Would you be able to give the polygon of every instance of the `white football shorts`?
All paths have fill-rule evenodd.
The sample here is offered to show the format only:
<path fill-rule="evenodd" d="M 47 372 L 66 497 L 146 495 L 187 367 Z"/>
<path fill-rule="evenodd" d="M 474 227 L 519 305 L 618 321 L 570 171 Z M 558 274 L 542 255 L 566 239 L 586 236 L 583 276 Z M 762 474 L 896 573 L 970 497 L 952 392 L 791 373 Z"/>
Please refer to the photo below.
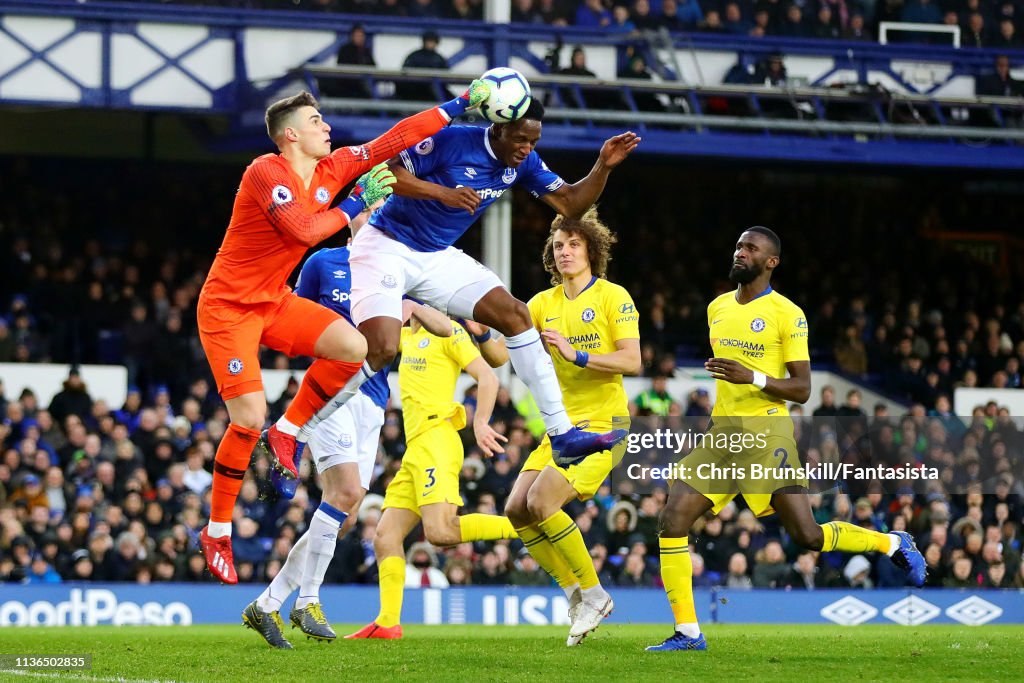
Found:
<path fill-rule="evenodd" d="M 369 488 L 377 456 L 380 432 L 385 420 L 384 410 L 375 404 L 366 394 L 359 392 L 317 426 L 308 444 L 312 459 L 319 474 L 330 468 L 343 463 L 357 463 L 362 488 Z"/>
<path fill-rule="evenodd" d="M 435 252 L 418 252 L 395 240 L 373 225 L 367 224 L 358 231 L 351 246 L 350 264 L 352 273 L 351 304 L 352 317 L 356 325 L 370 318 L 381 316 L 402 319 L 402 296 L 407 295 L 451 316 L 472 319 L 476 304 L 492 289 L 504 286 L 500 279 L 487 267 L 458 249 L 451 247 Z"/>

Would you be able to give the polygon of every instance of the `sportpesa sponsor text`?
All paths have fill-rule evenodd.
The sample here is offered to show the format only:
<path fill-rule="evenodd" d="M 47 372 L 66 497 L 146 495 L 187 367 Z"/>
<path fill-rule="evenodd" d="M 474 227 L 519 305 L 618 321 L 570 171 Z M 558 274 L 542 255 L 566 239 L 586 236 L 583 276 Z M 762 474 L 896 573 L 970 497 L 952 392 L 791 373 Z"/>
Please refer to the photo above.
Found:
<path fill-rule="evenodd" d="M 68 599 L 59 601 L 38 600 L 28 603 L 17 600 L 10 600 L 0 603 L 0 627 L 13 626 L 88 626 L 105 624 L 114 625 L 188 625 L 193 623 L 192 609 L 183 602 L 164 603 L 149 601 L 141 604 L 131 601 L 119 600 L 114 591 L 100 588 L 92 589 L 72 588 L 68 593 Z"/>

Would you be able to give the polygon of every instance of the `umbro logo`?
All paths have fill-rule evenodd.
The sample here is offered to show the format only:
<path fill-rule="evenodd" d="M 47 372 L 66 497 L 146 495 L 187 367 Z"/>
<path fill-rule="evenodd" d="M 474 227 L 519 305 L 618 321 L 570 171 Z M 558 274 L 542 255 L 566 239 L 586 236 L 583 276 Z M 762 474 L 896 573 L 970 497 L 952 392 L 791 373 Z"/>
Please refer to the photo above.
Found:
<path fill-rule="evenodd" d="M 477 175 L 477 170 L 471 167 L 467 167 L 464 173 L 467 178 L 475 178 Z"/>
<path fill-rule="evenodd" d="M 333 272 L 333 275 L 335 279 L 345 279 L 346 275 L 345 271 L 341 270 L 337 270 Z"/>

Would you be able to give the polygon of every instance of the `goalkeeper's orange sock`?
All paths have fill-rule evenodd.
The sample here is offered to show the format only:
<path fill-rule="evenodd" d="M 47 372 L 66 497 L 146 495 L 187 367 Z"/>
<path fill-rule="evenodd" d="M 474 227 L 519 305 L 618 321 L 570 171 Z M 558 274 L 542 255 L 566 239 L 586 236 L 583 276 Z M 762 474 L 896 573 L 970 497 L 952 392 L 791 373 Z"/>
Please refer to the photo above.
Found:
<path fill-rule="evenodd" d="M 401 616 L 405 579 L 405 558 L 401 556 L 389 556 L 379 562 L 379 577 L 380 611 L 375 621 L 381 627 L 387 628 L 399 625 Z"/>
<path fill-rule="evenodd" d="M 217 450 L 213 470 L 212 492 L 209 535 L 214 538 L 231 534 L 231 525 L 235 503 L 260 433 L 231 423 L 228 427 Z"/>
<path fill-rule="evenodd" d="M 899 546 L 899 538 L 893 534 L 882 533 L 867 529 L 845 522 L 831 522 L 821 525 L 823 539 L 822 552 L 840 551 L 854 553 L 870 552 L 875 551 L 892 555 Z"/>
<path fill-rule="evenodd" d="M 695 638 L 701 634 L 695 611 L 692 583 L 692 565 L 688 545 L 688 537 L 676 538 L 661 537 L 659 541 L 662 579 L 676 623 L 675 629 L 687 637 Z"/>
<path fill-rule="evenodd" d="M 362 361 L 352 362 L 322 359 L 317 359 L 307 370 L 299 389 L 278 425 L 279 429 L 294 436 L 313 416 L 331 400 L 362 367 Z"/>

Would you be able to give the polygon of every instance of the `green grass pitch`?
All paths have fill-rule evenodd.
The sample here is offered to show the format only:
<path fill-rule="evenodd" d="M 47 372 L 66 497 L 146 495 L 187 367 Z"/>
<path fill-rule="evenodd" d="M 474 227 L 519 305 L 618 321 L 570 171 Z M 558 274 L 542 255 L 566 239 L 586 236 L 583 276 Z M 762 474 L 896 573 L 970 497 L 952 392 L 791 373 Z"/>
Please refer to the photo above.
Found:
<path fill-rule="evenodd" d="M 303 639 L 297 630 L 287 629 L 294 651 L 271 651 L 257 634 L 240 626 L 41 628 L 0 629 L 0 654 L 93 654 L 93 670 L 86 672 L 0 672 L 1 681 L 75 680 L 186 681 L 273 683 L 280 681 L 541 681 L 726 680 L 972 680 L 1022 680 L 1024 676 L 1024 628 L 1007 626 L 964 627 L 958 626 L 856 626 L 706 625 L 709 649 L 705 652 L 646 653 L 643 648 L 668 636 L 668 627 L 606 624 L 577 648 L 565 648 L 566 627 L 409 626 L 403 641 L 339 641 L 323 644 Z M 358 626 L 336 626 L 340 635 L 354 631 Z"/>

